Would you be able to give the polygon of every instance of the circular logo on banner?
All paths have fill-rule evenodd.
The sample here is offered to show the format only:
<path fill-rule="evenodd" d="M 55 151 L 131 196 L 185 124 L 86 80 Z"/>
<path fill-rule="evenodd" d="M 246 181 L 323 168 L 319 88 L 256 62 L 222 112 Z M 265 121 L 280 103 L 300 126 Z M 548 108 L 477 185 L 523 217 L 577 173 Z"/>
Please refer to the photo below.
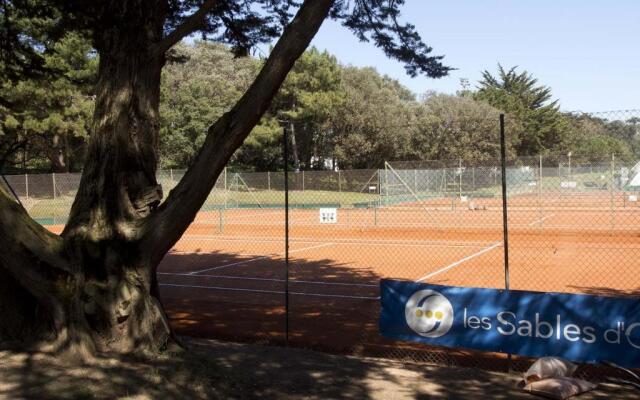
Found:
<path fill-rule="evenodd" d="M 409 327 L 418 334 L 424 337 L 435 338 L 445 335 L 450 329 L 453 323 L 453 308 L 448 299 L 438 292 L 431 290 L 421 290 L 414 293 L 407 302 L 405 308 L 405 315 L 406 321 Z"/>

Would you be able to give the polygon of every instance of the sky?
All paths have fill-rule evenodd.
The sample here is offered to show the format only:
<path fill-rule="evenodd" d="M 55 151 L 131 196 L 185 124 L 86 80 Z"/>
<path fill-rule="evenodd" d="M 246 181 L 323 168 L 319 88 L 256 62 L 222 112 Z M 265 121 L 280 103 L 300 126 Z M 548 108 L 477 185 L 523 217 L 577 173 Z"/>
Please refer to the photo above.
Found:
<path fill-rule="evenodd" d="M 640 109 L 640 0 L 439 0 L 407 0 L 402 9 L 403 20 L 415 25 L 424 42 L 433 48 L 432 55 L 445 55 L 444 63 L 457 69 L 444 78 L 434 79 L 424 77 L 410 78 L 399 61 L 389 59 L 371 43 L 360 43 L 353 34 L 335 22 L 327 19 L 311 44 L 335 55 L 341 63 L 357 66 L 373 66 L 380 72 L 398 80 L 418 95 L 431 91 L 454 94 L 460 87 L 460 78 L 467 78 L 475 85 L 484 69 L 495 73 L 498 62 L 505 67 L 517 66 L 530 72 L 541 83 L 550 87 L 562 110 L 591 112 L 615 110 Z"/>

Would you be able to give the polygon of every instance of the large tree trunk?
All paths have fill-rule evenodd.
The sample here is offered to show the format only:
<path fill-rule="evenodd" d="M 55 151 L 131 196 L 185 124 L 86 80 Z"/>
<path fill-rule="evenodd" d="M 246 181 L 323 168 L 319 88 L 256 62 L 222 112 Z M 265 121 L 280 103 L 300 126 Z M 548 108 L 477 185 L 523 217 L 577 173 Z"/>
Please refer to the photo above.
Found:
<path fill-rule="evenodd" d="M 171 329 L 159 300 L 156 269 L 161 259 L 185 231 L 203 203 L 227 161 L 258 122 L 295 61 L 302 53 L 329 12 L 333 0 L 307 0 L 282 36 L 253 84 L 232 110 L 210 127 L 205 143 L 193 164 L 176 188 L 159 208 L 162 192 L 155 179 L 159 122 L 158 118 L 160 75 L 164 60 L 163 29 L 164 17 L 144 0 L 114 2 L 108 11 L 107 25 L 96 30 L 95 44 L 100 55 L 99 75 L 94 123 L 87 160 L 68 223 L 60 237 L 45 230 L 29 217 L 0 185 L 0 279 L 7 288 L 0 296 L 2 303 L 8 297 L 22 300 L 21 318 L 3 322 L 0 339 L 23 337 L 42 339 L 54 349 L 89 352 L 102 351 L 128 352 L 144 350 L 159 351 L 172 341 Z M 6 316 L 0 307 L 0 317 Z"/>
<path fill-rule="evenodd" d="M 100 56 L 94 125 L 83 175 L 63 236 L 66 250 L 79 268 L 83 283 L 81 310 L 69 310 L 85 320 L 94 344 L 102 350 L 129 351 L 142 348 L 159 349 L 166 345 L 171 336 L 169 326 L 159 301 L 154 266 L 140 250 L 138 241 L 140 229 L 145 219 L 159 203 L 162 197 L 162 191 L 156 180 L 157 150 L 159 127 L 159 89 L 164 56 L 153 51 L 152 45 L 162 39 L 162 21 L 149 13 L 146 20 L 139 20 L 146 10 L 140 10 L 140 14 L 130 11 L 133 20 L 123 21 L 121 28 L 97 33 L 96 43 Z"/>
<path fill-rule="evenodd" d="M 153 13 L 144 1 L 139 1 L 137 10 L 128 2 L 123 3 L 123 10 L 108 9 L 112 19 L 116 18 L 111 28 L 96 31 L 94 41 L 100 56 L 93 128 L 80 186 L 73 204 L 68 222 L 62 234 L 62 256 L 68 265 L 69 273 L 59 275 L 57 285 L 65 286 L 66 290 L 58 292 L 47 309 L 52 323 L 40 327 L 38 338 L 56 336 L 55 348 L 126 352 L 137 350 L 159 350 L 171 340 L 171 330 L 159 301 L 154 263 L 139 249 L 140 233 L 145 220 L 162 199 L 162 192 L 156 181 L 157 149 L 159 129 L 159 95 L 161 71 L 165 56 L 153 50 L 153 45 L 162 39 L 163 19 Z M 13 328 L 3 336 L 16 336 Z"/>

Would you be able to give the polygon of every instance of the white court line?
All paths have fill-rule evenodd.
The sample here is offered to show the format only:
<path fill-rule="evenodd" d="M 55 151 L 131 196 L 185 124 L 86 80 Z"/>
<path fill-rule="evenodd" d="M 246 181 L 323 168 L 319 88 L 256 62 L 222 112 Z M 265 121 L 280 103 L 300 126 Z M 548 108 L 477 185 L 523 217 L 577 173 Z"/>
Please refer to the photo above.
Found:
<path fill-rule="evenodd" d="M 250 263 L 256 261 L 265 259 L 284 254 L 284 252 L 280 253 L 275 253 L 251 259 L 250 260 L 240 261 L 224 265 L 197 271 L 193 271 L 188 274 L 193 275 L 203 272 L 211 271 L 229 267 L 237 265 Z M 336 243 L 323 243 L 316 246 L 311 246 L 295 250 L 289 251 L 289 254 L 313 249 L 318 248 L 330 246 Z"/>
<path fill-rule="evenodd" d="M 501 241 L 497 242 L 490 246 L 485 248 L 482 250 L 461 259 L 457 261 L 438 270 L 428 274 L 416 280 L 415 282 L 421 282 L 439 274 L 455 267 L 471 259 L 487 252 L 503 244 Z"/>
<path fill-rule="evenodd" d="M 207 255 L 211 254 L 212 251 L 220 251 L 221 249 L 210 250 L 188 251 L 178 250 L 174 250 L 172 249 L 171 251 L 166 254 L 169 255 Z M 256 252 L 253 252 L 249 253 L 232 253 L 237 257 L 254 257 L 256 256 Z M 302 242 L 297 242 L 300 243 L 304 243 Z"/>
<path fill-rule="evenodd" d="M 251 213 L 252 214 L 234 213 L 233 211 L 225 210 L 223 216 L 223 222 L 228 223 L 233 222 L 235 219 L 246 218 L 262 217 L 267 216 L 279 216 L 284 215 L 284 208 L 281 210 L 275 210 L 267 209 L 263 212 Z M 197 219 L 191 224 L 208 223 L 218 223 L 220 219 L 214 216 L 213 218 L 207 218 Z M 294 220 L 301 221 L 316 221 L 318 217 L 310 216 L 303 216 L 305 217 L 294 218 Z M 279 224 L 280 222 L 284 223 L 284 220 L 279 220 L 277 221 L 267 221 L 262 223 L 271 223 L 275 222 Z"/>
<path fill-rule="evenodd" d="M 268 225 L 273 226 L 285 224 L 285 220 L 270 221 L 272 220 L 252 221 L 239 221 L 233 220 L 237 217 L 229 217 L 223 220 L 223 225 L 243 225 L 241 226 L 250 225 L 257 225 L 261 226 Z M 309 224 L 318 224 L 318 220 L 317 217 L 312 217 L 308 216 L 302 217 L 296 217 L 290 216 L 289 220 L 291 225 L 300 224 L 306 225 Z"/>
<path fill-rule="evenodd" d="M 236 218 L 261 217 L 267 215 L 279 215 L 284 214 L 284 211 L 280 212 L 270 210 L 258 213 L 246 214 L 240 214 L 234 215 L 234 213 L 228 210 L 222 212 L 224 213 L 223 219 L 231 218 L 230 219 Z M 216 222 L 220 220 L 217 216 L 213 218 L 205 218 L 197 219 L 192 223 L 197 224 L 201 222 L 215 221 Z M 211 212 L 210 210 L 206 212 Z"/>
<path fill-rule="evenodd" d="M 222 218 L 225 219 L 245 218 L 252 217 L 261 217 L 267 215 L 284 215 L 284 209 L 280 211 L 276 210 L 272 210 L 250 214 L 238 213 L 234 213 L 227 210 L 227 211 L 224 212 L 229 214 L 227 214 Z M 239 215 L 234 215 L 234 214 L 238 214 Z"/>
<path fill-rule="evenodd" d="M 373 239 L 369 240 L 363 239 L 345 238 L 338 241 L 333 240 L 332 244 L 355 244 L 369 246 L 378 246 L 382 245 L 387 246 L 412 247 L 432 247 L 436 246 L 449 247 L 483 247 L 489 244 L 486 242 L 478 242 L 458 243 L 444 240 L 440 241 L 409 241 L 395 240 Z M 209 235 L 183 235 L 182 240 L 188 240 L 190 239 L 204 241 L 220 241 L 237 242 L 260 243 L 284 243 L 284 238 L 275 237 L 259 236 L 228 237 L 223 236 L 217 237 Z M 317 239 L 304 237 L 298 238 L 290 238 L 290 243 L 321 243 L 322 239 Z"/>
<path fill-rule="evenodd" d="M 542 222 L 548 218 L 555 216 L 555 214 L 550 214 L 546 216 L 534 221 L 527 225 L 530 226 L 531 226 L 542 223 Z"/>
<path fill-rule="evenodd" d="M 278 291 L 254 289 L 231 288 L 211 286 L 195 285 L 166 284 L 165 284 L 160 283 L 159 286 L 179 287 L 209 289 L 210 290 L 235 291 L 248 292 L 272 294 L 279 294 L 284 295 L 285 291 Z M 316 293 L 289 292 L 290 295 L 317 297 L 324 297 L 341 298 L 354 299 L 375 300 L 379 300 L 380 296 L 362 296 L 340 295 Z"/>
<path fill-rule="evenodd" d="M 180 276 L 198 277 L 213 278 L 235 280 L 263 281 L 278 282 L 285 282 L 285 279 L 269 278 L 247 277 L 216 275 L 202 274 L 198 275 L 194 275 L 190 273 L 178 273 L 158 272 L 157 275 Z M 355 283 L 337 282 L 315 281 L 311 281 L 294 279 L 290 279 L 289 283 L 299 283 L 319 285 L 351 286 L 372 287 L 379 287 L 379 284 L 365 284 Z"/>

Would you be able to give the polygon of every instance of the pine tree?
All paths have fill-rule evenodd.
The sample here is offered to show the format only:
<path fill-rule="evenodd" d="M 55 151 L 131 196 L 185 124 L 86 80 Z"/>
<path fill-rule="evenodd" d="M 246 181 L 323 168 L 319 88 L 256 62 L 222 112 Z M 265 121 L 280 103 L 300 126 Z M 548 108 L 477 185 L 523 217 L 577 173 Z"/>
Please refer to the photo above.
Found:
<path fill-rule="evenodd" d="M 518 143 L 516 149 L 519 156 L 537 155 L 551 151 L 559 145 L 569 133 L 569 124 L 560 112 L 557 100 L 552 100 L 552 93 L 549 87 L 542 85 L 527 71 L 517 72 L 517 66 L 506 70 L 498 64 L 498 73 L 496 77 L 488 71 L 483 72 L 477 91 L 473 97 L 477 100 L 484 101 L 505 112 L 511 117 L 522 123 L 523 128 L 518 133 Z"/>

